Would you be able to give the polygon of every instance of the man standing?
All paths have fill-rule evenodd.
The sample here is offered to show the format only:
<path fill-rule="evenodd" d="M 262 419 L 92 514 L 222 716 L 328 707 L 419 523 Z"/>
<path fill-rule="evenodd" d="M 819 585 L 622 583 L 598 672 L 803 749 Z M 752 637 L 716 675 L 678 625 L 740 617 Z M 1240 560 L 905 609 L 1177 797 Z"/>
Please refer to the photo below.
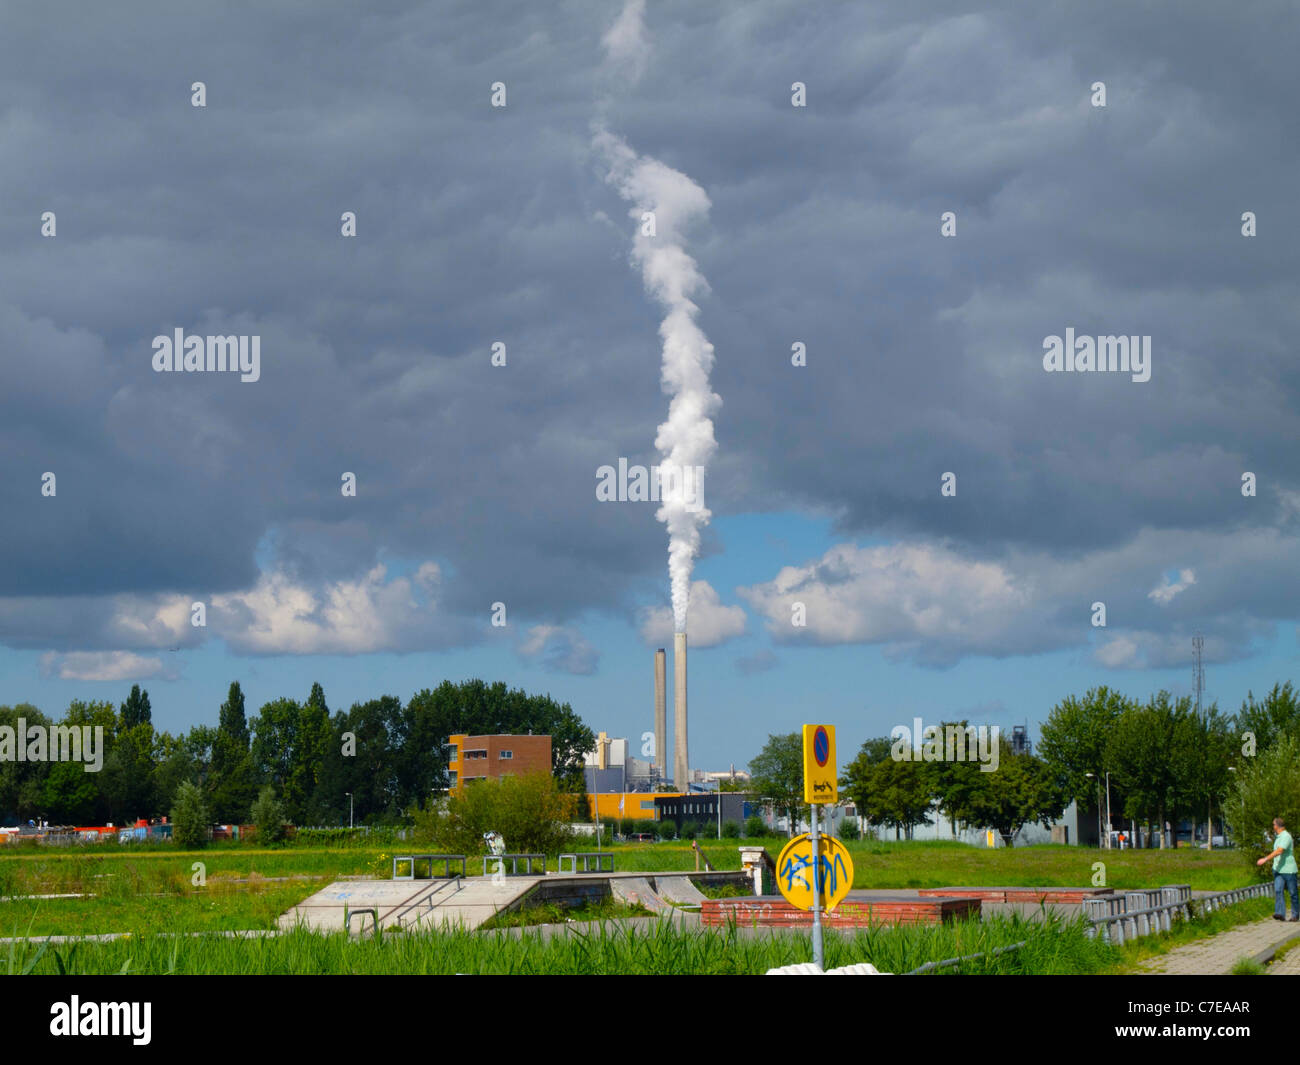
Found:
<path fill-rule="evenodd" d="M 1272 858 L 1275 890 L 1275 920 L 1286 920 L 1286 892 L 1290 895 L 1291 914 L 1290 921 L 1300 920 L 1300 895 L 1297 883 L 1298 866 L 1293 851 L 1293 838 L 1286 828 L 1283 820 L 1279 817 L 1274 819 L 1273 826 L 1276 834 L 1274 851 L 1257 861 L 1259 867 Z"/>

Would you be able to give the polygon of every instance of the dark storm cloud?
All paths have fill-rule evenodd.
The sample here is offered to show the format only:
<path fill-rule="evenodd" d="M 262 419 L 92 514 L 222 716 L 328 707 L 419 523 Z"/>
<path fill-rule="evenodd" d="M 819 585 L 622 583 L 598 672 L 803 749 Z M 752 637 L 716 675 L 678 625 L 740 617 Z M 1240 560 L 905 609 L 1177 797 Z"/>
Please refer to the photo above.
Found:
<path fill-rule="evenodd" d="M 611 4 L 374 4 L 183 11 L 123 3 L 107 9 L 47 5 L 11 13 L 0 51 L 0 327 L 5 346 L 0 408 L 0 540 L 8 548 L 0 596 L 235 596 L 255 588 L 260 544 L 273 571 L 317 589 L 341 582 L 372 606 L 397 600 L 363 579 L 382 556 L 439 564 L 437 610 L 468 620 L 427 630 L 435 643 L 471 639 L 497 599 L 523 619 L 566 622 L 592 606 L 626 611 L 663 593 L 665 537 L 651 506 L 598 504 L 594 470 L 620 456 L 647 463 L 667 404 L 659 388 L 658 319 L 630 266 L 627 209 L 597 177 L 587 142 L 601 82 L 599 37 L 617 12 Z M 641 83 L 609 102 L 609 127 L 706 188 L 714 208 L 688 248 L 712 286 L 699 321 L 716 347 L 719 456 L 709 484 L 714 513 L 807 506 L 836 516 L 843 533 L 946 540 L 964 558 L 1002 557 L 1015 578 L 1059 556 L 1096 569 L 1069 581 L 1084 596 L 1141 530 L 1222 538 L 1200 554 L 1248 578 L 1233 605 L 1245 618 L 1276 609 L 1231 533 L 1277 527 L 1279 500 L 1297 488 L 1295 397 L 1297 178 L 1293 11 L 1260 4 L 1229 23 L 1210 5 L 1056 7 L 748 4 L 736 7 L 672 3 L 647 12 L 654 50 Z M 150 338 L 177 329 L 262 335 L 262 380 L 150 371 Z M 1042 338 L 1065 330 L 1153 335 L 1152 380 L 1043 373 Z M 0 638 L 36 646 L 101 646 L 121 627 L 70 599 L 32 612 L 0 611 Z M 935 654 L 1039 649 L 1043 635 L 1008 622 L 996 639 L 959 640 Z M 1140 600 L 1180 558 L 1157 538 L 1144 540 Z M 1241 471 L 1260 473 L 1260 499 L 1241 499 Z M 1268 550 L 1273 561 L 1298 560 L 1291 533 Z M 1260 236 L 1239 236 L 1241 211 L 1259 212 Z M 957 472 L 958 498 L 939 498 L 939 474 Z M 509 107 L 488 107 L 491 82 L 507 83 Z M 1092 81 L 1107 82 L 1108 108 L 1088 106 Z M 58 212 L 58 238 L 38 236 L 44 210 Z M 789 85 L 807 82 L 809 107 L 790 108 Z M 342 211 L 357 212 L 358 238 L 338 235 Z M 39 497 L 44 470 L 59 475 L 57 499 Z M 958 237 L 939 237 L 944 210 L 958 213 Z M 508 368 L 488 365 L 495 340 L 508 344 Z M 808 344 L 808 367 L 789 366 L 793 341 Z M 189 107 L 194 80 L 207 83 L 208 107 Z M 357 473 L 357 498 L 339 495 L 342 472 Z M 1244 620 L 1223 642 L 1236 647 L 1255 629 Z M 230 606 L 287 601 L 280 590 Z M 1198 588 L 1219 586 L 1199 563 Z"/>

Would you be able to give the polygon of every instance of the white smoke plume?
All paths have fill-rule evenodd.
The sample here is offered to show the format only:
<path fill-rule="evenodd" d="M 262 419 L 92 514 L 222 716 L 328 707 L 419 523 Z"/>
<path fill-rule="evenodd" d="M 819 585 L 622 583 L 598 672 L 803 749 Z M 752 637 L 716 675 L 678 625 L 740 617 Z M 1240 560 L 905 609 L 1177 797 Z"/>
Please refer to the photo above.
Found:
<path fill-rule="evenodd" d="M 716 449 L 711 416 L 722 402 L 709 385 L 715 350 L 695 321 L 699 308 L 692 298 L 709 290 L 693 258 L 684 251 L 685 232 L 691 223 L 706 216 L 711 204 L 705 191 L 687 176 L 653 158 L 639 155 L 621 138 L 607 130 L 602 117 L 594 125 L 593 147 L 605 166 L 605 178 L 631 206 L 628 213 L 637 226 L 631 260 L 640 268 L 645 288 L 666 310 L 659 330 L 663 341 L 661 383 L 670 400 L 668 419 L 658 427 L 655 443 L 663 465 L 679 470 L 706 466 Z M 686 632 L 692 571 L 700 540 L 700 530 L 712 515 L 701 506 L 692 506 L 678 477 L 673 491 L 664 491 L 656 518 L 666 524 L 669 537 L 669 570 L 675 632 Z M 607 72 L 611 68 L 635 81 L 645 69 L 649 47 L 642 19 L 644 0 L 630 0 L 603 39 Z M 645 211 L 654 214 L 655 234 L 647 236 L 641 224 Z"/>

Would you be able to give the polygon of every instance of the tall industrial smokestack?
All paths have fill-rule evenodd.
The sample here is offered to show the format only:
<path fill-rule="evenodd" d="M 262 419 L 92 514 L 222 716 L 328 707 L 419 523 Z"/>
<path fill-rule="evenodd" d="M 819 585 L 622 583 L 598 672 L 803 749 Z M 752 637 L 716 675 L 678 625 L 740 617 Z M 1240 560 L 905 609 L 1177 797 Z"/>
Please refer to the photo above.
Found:
<path fill-rule="evenodd" d="M 661 780 L 666 780 L 667 776 L 668 753 L 666 743 L 667 737 L 666 714 L 666 660 L 665 649 L 661 648 L 655 652 L 654 671 L 654 713 L 655 767 Z"/>
<path fill-rule="evenodd" d="M 683 793 L 688 790 L 689 780 L 687 733 L 687 637 L 685 632 L 675 632 L 674 637 L 674 784 L 678 791 Z"/>

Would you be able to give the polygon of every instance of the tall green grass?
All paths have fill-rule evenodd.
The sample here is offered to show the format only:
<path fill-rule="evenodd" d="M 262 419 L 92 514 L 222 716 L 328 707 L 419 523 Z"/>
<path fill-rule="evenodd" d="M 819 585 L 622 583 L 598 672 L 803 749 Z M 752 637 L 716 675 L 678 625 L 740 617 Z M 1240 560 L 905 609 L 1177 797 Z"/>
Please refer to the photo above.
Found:
<path fill-rule="evenodd" d="M 341 934 L 324 935 L 300 930 L 275 938 L 245 939 L 150 936 L 68 946 L 28 942 L 14 947 L 8 962 L 10 972 L 101 974 L 339 974 L 688 975 L 760 974 L 774 967 L 811 960 L 807 936 L 728 929 L 682 928 L 667 920 L 640 929 L 603 923 L 547 938 L 526 930 L 519 934 L 456 932 L 405 933 L 353 940 Z M 852 936 L 829 933 L 825 947 L 828 968 L 868 961 L 884 972 L 904 973 L 928 961 L 980 952 L 1026 940 L 1023 951 L 970 961 L 944 973 L 1083 973 L 1100 971 L 1119 957 L 1117 949 L 1084 937 L 1081 924 L 1007 917 L 985 922 L 964 922 L 947 926 L 898 926 L 863 930 Z"/>

